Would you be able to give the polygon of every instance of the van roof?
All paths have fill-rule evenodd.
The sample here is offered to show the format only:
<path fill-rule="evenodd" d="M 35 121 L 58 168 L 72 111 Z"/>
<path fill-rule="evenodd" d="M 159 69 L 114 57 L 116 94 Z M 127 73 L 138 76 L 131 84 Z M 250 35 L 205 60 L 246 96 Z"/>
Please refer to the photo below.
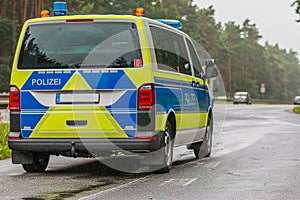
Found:
<path fill-rule="evenodd" d="M 75 15 L 57 16 L 41 18 L 36 18 L 27 20 L 26 23 L 34 23 L 46 21 L 58 21 L 72 19 L 108 19 L 119 20 L 117 19 L 124 20 L 130 20 L 139 21 L 141 20 L 150 22 L 153 24 L 173 30 L 181 33 L 187 35 L 186 33 L 182 31 L 177 29 L 170 26 L 157 21 L 154 19 L 149 18 L 145 17 L 139 17 L 132 15 L 116 15 L 112 14 L 104 15 L 92 14 L 94 15 Z"/>

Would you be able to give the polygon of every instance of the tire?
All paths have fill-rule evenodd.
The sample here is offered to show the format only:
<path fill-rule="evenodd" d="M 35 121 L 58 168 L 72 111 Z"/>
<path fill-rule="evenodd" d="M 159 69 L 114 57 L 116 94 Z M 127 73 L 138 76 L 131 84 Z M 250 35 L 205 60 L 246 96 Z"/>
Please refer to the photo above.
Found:
<path fill-rule="evenodd" d="M 158 170 L 156 170 L 156 173 L 168 173 L 172 167 L 173 158 L 173 153 L 174 137 L 174 133 L 173 128 L 169 120 L 168 119 L 166 126 L 163 136 L 164 137 L 162 141 L 162 147 L 161 145 L 162 151 L 163 161 L 162 165 L 158 167 Z"/>
<path fill-rule="evenodd" d="M 212 113 L 209 117 L 207 125 L 206 130 L 205 136 L 203 141 L 201 142 L 196 143 L 192 144 L 194 150 L 194 154 L 196 157 L 197 158 L 201 158 L 208 157 L 211 155 L 212 147 L 212 142 L 213 124 L 213 118 Z"/>
<path fill-rule="evenodd" d="M 30 173 L 43 172 L 45 171 L 48 165 L 50 157 L 50 155 L 46 154 L 33 154 L 33 163 L 31 164 L 22 164 L 23 168 L 25 171 Z"/>

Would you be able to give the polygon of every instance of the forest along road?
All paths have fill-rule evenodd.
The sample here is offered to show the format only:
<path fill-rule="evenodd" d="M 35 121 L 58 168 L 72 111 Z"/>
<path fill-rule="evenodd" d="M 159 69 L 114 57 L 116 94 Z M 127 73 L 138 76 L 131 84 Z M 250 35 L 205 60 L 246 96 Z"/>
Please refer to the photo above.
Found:
<path fill-rule="evenodd" d="M 169 174 L 130 174 L 116 171 L 107 167 L 94 159 L 76 159 L 60 157 L 52 157 L 47 172 L 31 174 L 24 172 L 21 166 L 11 164 L 11 159 L 0 161 L 0 181 L 1 185 L 0 192 L 0 199 L 171 199 L 273 199 L 297 199 L 300 195 L 300 116 L 291 112 L 293 105 L 227 105 L 225 110 L 223 106 L 215 105 L 215 123 L 216 129 L 213 153 L 210 158 L 200 159 L 195 159 L 192 151 L 184 151 L 176 160 L 172 169 Z M 226 113 L 225 122 L 221 121 Z M 121 157 L 117 159 L 127 159 Z"/>

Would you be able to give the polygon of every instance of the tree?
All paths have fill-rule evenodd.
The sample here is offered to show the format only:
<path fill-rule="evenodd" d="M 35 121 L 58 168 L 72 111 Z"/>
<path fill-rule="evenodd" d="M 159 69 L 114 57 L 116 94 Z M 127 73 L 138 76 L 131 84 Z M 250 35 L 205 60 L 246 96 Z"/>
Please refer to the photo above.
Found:
<path fill-rule="evenodd" d="M 6 17 L 7 15 L 6 9 L 7 5 L 7 1 L 5 0 L 2 1 L 1 10 L 1 15 L 0 16 Z"/>
<path fill-rule="evenodd" d="M 296 0 L 290 5 L 293 7 L 295 7 L 295 12 L 300 15 L 300 0 Z M 295 20 L 298 22 L 300 22 L 300 19 L 297 19 L 299 20 Z"/>
<path fill-rule="evenodd" d="M 138 1 L 132 0 L 125 1 L 121 0 L 96 0 L 94 4 L 94 6 L 92 10 L 92 13 L 99 14 L 109 14 L 134 15 L 135 9 L 138 7 L 143 7 L 145 11 L 145 17 L 156 19 L 159 18 L 165 18 L 180 19 L 180 16 L 177 9 L 176 5 L 172 4 L 167 4 L 166 1 L 153 0 L 153 1 L 146 0 L 142 0 Z"/>
<path fill-rule="evenodd" d="M 16 42 L 16 30 L 18 26 L 17 25 L 14 21 L 10 20 L 9 19 L 0 17 L 0 33 L 1 37 L 0 50 L 0 56 L 3 57 L 9 57 L 13 54 L 14 50 L 15 49 L 13 49 Z"/>
<path fill-rule="evenodd" d="M 257 43 L 261 37 L 257 28 L 255 24 L 251 24 L 249 19 L 247 19 L 243 22 L 242 26 L 238 25 L 233 22 L 229 22 L 225 24 L 225 28 L 222 34 L 222 39 L 227 48 L 229 53 L 225 59 L 226 61 L 225 80 L 227 91 L 232 95 L 236 91 L 245 90 L 251 93 L 254 98 L 259 98 L 259 85 L 266 80 L 267 74 L 268 76 L 264 47 Z"/>
<path fill-rule="evenodd" d="M 10 75 L 11 71 L 10 62 L 10 58 L 8 57 L 0 57 L 0 92 L 8 92 L 9 88 Z"/>
<path fill-rule="evenodd" d="M 12 48 L 15 46 L 16 34 L 16 27 L 17 27 L 14 21 L 4 18 L 0 17 L 0 33 L 2 41 L 0 44 L 0 92 L 7 91 L 8 91 L 8 88 L 10 76 L 12 57 L 14 49 Z"/>

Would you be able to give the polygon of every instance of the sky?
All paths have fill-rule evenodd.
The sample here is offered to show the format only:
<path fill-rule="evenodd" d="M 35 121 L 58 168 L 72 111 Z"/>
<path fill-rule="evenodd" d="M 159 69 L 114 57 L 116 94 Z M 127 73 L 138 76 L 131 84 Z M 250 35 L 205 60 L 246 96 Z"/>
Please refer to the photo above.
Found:
<path fill-rule="evenodd" d="M 295 8 L 290 6 L 294 0 L 196 0 L 194 1 L 198 6 L 200 8 L 206 8 L 211 5 L 212 5 L 215 10 L 215 18 L 217 22 L 222 22 L 223 24 L 229 21 L 233 21 L 237 24 L 241 25 L 244 20 L 248 18 L 252 24 L 255 24 L 263 38 L 259 42 L 263 45 L 267 40 L 270 44 L 274 44 L 278 43 L 280 48 L 289 50 L 292 49 L 298 53 L 298 59 L 300 59 L 300 23 L 295 22 L 295 20 L 300 18 L 300 16 L 295 13 Z"/>

